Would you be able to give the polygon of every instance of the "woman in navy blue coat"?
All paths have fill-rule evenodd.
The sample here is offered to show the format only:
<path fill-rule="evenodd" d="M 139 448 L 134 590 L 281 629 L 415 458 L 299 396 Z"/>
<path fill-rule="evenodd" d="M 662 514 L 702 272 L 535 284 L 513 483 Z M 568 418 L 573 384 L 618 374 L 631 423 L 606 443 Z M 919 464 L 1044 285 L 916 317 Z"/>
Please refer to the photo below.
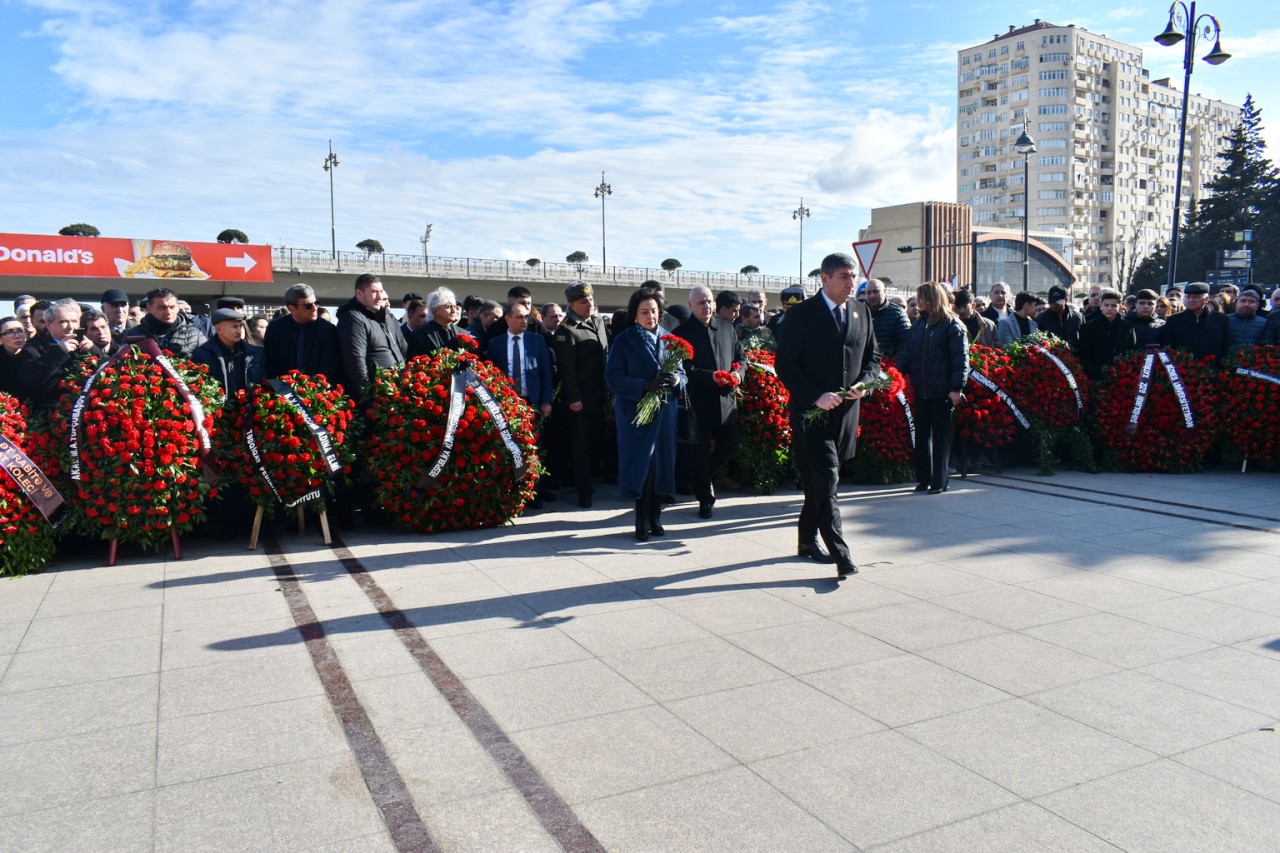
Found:
<path fill-rule="evenodd" d="M 672 500 L 675 490 L 674 473 L 676 449 L 677 415 L 674 397 L 685 384 L 684 369 L 678 365 L 675 372 L 660 371 L 663 349 L 659 324 L 664 308 L 662 295 L 643 289 L 633 294 L 627 308 L 628 327 L 611 342 L 606 369 L 606 383 L 613 394 L 617 423 L 619 469 L 618 482 L 623 497 L 635 499 L 635 536 L 640 541 L 648 541 L 650 534 L 661 535 L 665 532 L 660 521 L 662 502 Z M 638 426 L 633 423 L 639 403 L 648 392 L 662 393 L 664 402 L 652 422 Z"/>
<path fill-rule="evenodd" d="M 916 434 L 915 461 L 918 484 L 915 490 L 936 494 L 947 491 L 953 409 L 963 401 L 963 392 L 969 373 L 967 332 L 963 324 L 951 311 L 951 295 L 940 283 L 926 282 L 917 289 L 917 303 L 920 316 L 913 325 L 896 366 L 905 375 L 909 376 L 915 394 Z"/>

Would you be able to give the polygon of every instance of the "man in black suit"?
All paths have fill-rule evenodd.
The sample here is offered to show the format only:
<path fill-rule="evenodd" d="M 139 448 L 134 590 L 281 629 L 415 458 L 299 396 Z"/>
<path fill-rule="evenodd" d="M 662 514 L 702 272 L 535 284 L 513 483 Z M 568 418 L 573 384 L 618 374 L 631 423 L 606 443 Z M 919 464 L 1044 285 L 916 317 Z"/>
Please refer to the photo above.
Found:
<path fill-rule="evenodd" d="M 699 440 L 690 457 L 689 481 L 699 505 L 699 517 L 712 518 L 715 496 L 712 480 L 717 471 L 731 459 L 738 445 L 738 415 L 731 384 L 720 385 L 714 376 L 719 371 L 735 374 L 740 384 L 745 372 L 745 356 L 732 321 L 717 309 L 730 304 L 731 292 L 722 292 L 713 303 L 711 289 L 697 285 L 690 291 L 689 301 L 691 318 L 677 326 L 673 333 L 693 345 L 694 358 L 684 362 L 687 379 L 687 392 L 698 426 Z"/>
<path fill-rule="evenodd" d="M 855 260 L 845 253 L 828 254 L 821 266 L 822 291 L 788 310 L 779 338 L 776 362 L 777 376 L 790 393 L 792 445 L 804 487 L 804 503 L 799 518 L 798 555 L 822 563 L 835 563 L 839 578 L 858 572 L 843 537 L 837 498 L 840 465 L 855 453 L 861 391 L 853 386 L 879 375 L 880 358 L 869 313 L 863 304 L 850 299 L 856 282 Z M 803 413 L 815 407 L 827 413 L 805 427 Z M 818 541 L 819 533 L 829 550 L 824 550 Z"/>
<path fill-rule="evenodd" d="M 342 378 L 342 368 L 337 329 L 333 324 L 318 320 L 318 305 L 315 291 L 306 283 L 297 283 L 287 289 L 283 297 L 288 313 L 269 321 L 264 339 L 265 378 L 277 378 L 293 369 L 305 374 L 323 376 L 332 384 L 339 384 Z"/>
<path fill-rule="evenodd" d="M 1192 282 L 1186 286 L 1184 293 L 1185 309 L 1170 316 L 1160 331 L 1160 343 L 1166 347 L 1178 347 L 1190 350 L 1198 361 L 1212 354 L 1220 361 L 1226 357 L 1230 343 L 1230 324 L 1225 315 L 1209 308 L 1209 286 L 1203 282 Z"/>

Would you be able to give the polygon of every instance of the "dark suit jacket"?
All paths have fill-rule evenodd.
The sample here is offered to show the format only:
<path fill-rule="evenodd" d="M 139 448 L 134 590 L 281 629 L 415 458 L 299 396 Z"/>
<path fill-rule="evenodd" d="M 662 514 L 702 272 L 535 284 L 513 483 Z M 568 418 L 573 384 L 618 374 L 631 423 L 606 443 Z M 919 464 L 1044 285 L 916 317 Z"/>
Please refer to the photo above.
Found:
<path fill-rule="evenodd" d="M 554 389 L 551 356 L 544 337 L 540 334 L 530 331 L 521 334 L 521 343 L 525 383 L 524 396 L 535 409 L 545 404 L 551 404 Z M 506 375 L 510 375 L 508 361 L 508 334 L 504 327 L 503 333 L 490 336 L 487 352 L 487 358 Z"/>
<path fill-rule="evenodd" d="M 265 378 L 278 378 L 292 369 L 308 375 L 322 375 L 332 384 L 340 383 L 342 376 L 341 354 L 336 326 L 327 321 L 317 320 L 304 326 L 295 323 L 289 314 L 271 320 L 268 324 L 264 338 L 265 366 Z M 308 338 L 301 363 L 297 356 L 299 336 L 305 332 Z"/>
<path fill-rule="evenodd" d="M 671 333 L 690 342 L 694 351 L 694 359 L 683 362 L 688 384 L 687 393 L 699 425 L 704 428 L 724 425 L 736 409 L 736 404 L 730 393 L 714 382 L 714 373 L 719 370 L 730 371 L 734 363 L 739 365 L 735 373 L 741 381 L 745 374 L 745 357 L 735 326 L 713 315 L 709 325 L 703 325 L 699 320 L 692 318 L 682 323 Z"/>
<path fill-rule="evenodd" d="M 781 325 L 776 362 L 777 376 L 789 391 L 793 433 L 798 438 L 835 439 L 840 460 L 854 456 L 859 410 L 859 401 L 847 401 L 829 412 L 826 418 L 808 427 L 803 427 L 802 416 L 823 393 L 838 391 L 860 381 L 868 381 L 878 374 L 880 358 L 869 313 L 863 304 L 851 299 L 846 302 L 847 330 L 840 332 L 821 292 L 802 303 L 789 308 Z"/>
<path fill-rule="evenodd" d="M 1213 354 L 1220 359 L 1226 358 L 1230 344 L 1230 327 L 1226 316 L 1205 307 L 1202 322 L 1198 322 L 1195 314 L 1188 310 L 1181 311 L 1171 315 L 1160 330 L 1160 343 L 1166 347 L 1180 347 L 1191 351 L 1198 360 Z"/>

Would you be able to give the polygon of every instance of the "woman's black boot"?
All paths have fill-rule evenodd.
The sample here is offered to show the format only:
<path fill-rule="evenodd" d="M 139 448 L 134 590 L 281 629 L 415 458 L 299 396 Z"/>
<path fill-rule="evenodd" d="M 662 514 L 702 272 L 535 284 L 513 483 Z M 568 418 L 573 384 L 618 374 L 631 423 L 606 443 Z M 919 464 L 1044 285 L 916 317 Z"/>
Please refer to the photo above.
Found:
<path fill-rule="evenodd" d="M 648 529 L 651 534 L 657 536 L 661 536 L 665 534 L 665 530 L 660 520 L 662 509 L 661 501 L 654 497 L 652 509 L 649 515 Z"/>
<path fill-rule="evenodd" d="M 650 528 L 648 510 L 646 505 L 647 501 L 643 498 L 635 500 L 635 538 L 640 542 L 648 541 Z"/>

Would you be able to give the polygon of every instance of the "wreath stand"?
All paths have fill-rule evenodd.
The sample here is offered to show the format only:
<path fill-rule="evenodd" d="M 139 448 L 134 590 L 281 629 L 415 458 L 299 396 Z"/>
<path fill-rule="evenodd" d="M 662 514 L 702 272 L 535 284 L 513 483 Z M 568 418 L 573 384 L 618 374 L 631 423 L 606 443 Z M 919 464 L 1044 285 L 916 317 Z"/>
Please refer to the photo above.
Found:
<path fill-rule="evenodd" d="M 256 550 L 265 511 L 264 506 L 258 505 L 252 527 L 248 546 L 248 550 Z M 331 545 L 332 541 L 326 508 L 320 509 L 319 516 L 323 541 L 325 545 Z M 297 530 L 300 536 L 305 534 L 306 522 L 303 506 L 297 506 L 296 511 Z"/>
<path fill-rule="evenodd" d="M 108 539 L 107 567 L 114 567 L 117 562 L 119 540 L 115 538 Z M 179 535 L 176 529 L 171 528 L 170 534 L 174 560 L 179 560 L 183 559 Z"/>

